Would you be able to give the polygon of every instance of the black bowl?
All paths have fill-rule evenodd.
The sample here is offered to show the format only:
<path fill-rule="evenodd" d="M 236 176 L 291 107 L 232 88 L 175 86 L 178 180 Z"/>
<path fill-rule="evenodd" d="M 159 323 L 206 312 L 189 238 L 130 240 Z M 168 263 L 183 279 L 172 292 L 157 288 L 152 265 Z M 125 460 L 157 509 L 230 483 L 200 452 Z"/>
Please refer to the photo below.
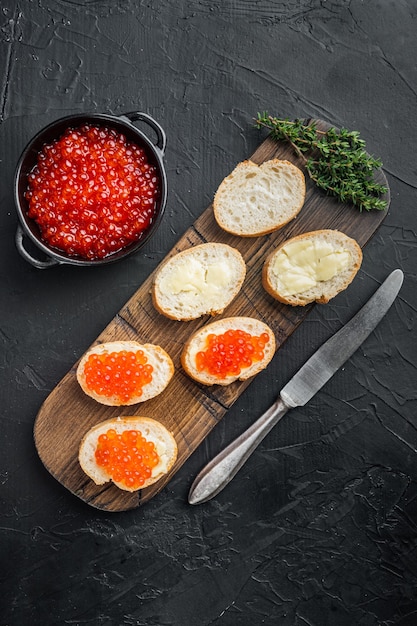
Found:
<path fill-rule="evenodd" d="M 16 168 L 14 186 L 15 202 L 20 223 L 16 235 L 16 245 L 19 252 L 26 260 L 39 269 L 49 268 L 58 264 L 67 264 L 81 266 L 96 266 L 112 263 L 137 252 L 150 238 L 155 232 L 159 225 L 165 210 L 167 195 L 167 180 L 163 161 L 166 145 L 166 135 L 162 128 L 150 115 L 140 112 L 131 112 L 116 116 L 105 114 L 77 114 L 58 119 L 41 130 L 29 143 L 22 152 Z M 112 129 L 125 135 L 128 141 L 132 142 L 141 147 L 145 150 L 149 162 L 155 166 L 160 183 L 160 191 L 156 206 L 155 214 L 152 222 L 139 239 L 126 247 L 104 258 L 89 260 L 69 255 L 48 245 L 42 238 L 38 224 L 28 216 L 28 203 L 25 196 L 28 184 L 28 176 L 35 165 L 39 153 L 45 145 L 57 139 L 69 128 L 76 128 L 88 123 Z M 25 246 L 25 235 L 47 256 L 46 260 L 41 260 L 34 257 Z M 156 143 L 152 142 L 139 128 L 133 124 L 137 121 L 144 122 L 151 127 L 156 135 Z"/>

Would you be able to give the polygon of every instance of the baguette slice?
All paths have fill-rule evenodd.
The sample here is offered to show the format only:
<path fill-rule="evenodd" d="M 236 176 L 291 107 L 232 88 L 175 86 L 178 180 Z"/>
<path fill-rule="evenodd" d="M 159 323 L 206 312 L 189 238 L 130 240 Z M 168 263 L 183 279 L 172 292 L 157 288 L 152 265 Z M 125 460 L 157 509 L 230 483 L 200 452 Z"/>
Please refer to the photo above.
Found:
<path fill-rule="evenodd" d="M 236 167 L 221 183 L 215 195 L 213 203 L 214 216 L 219 226 L 224 230 L 235 235 L 246 237 L 259 236 L 278 230 L 294 218 L 303 206 L 305 198 L 305 178 L 301 170 L 287 160 L 273 159 L 258 165 L 249 160 L 239 163 Z"/>
<path fill-rule="evenodd" d="M 151 344 L 142 344 L 132 341 L 119 341 L 115 342 L 108 342 L 94 346 L 84 354 L 79 363 L 76 373 L 77 379 L 83 391 L 89 396 L 102 404 L 112 406 L 126 406 L 135 404 L 146 401 L 158 395 L 163 391 L 170 381 L 174 373 L 174 365 L 169 355 L 159 346 Z M 136 353 L 142 351 L 147 360 L 147 364 L 151 365 L 153 369 L 152 374 L 152 380 L 148 383 L 143 385 L 141 394 L 134 395 L 127 399 L 122 399 L 117 393 L 113 394 L 99 393 L 90 388 L 87 382 L 85 372 L 85 368 L 87 361 L 91 355 L 109 355 L 112 353 L 119 353 L 123 351 Z M 118 384 L 114 372 L 108 373 L 112 378 L 111 385 L 114 390 Z M 120 372 L 123 377 L 123 367 Z M 124 366 L 128 371 L 128 365 Z"/>
<path fill-rule="evenodd" d="M 207 314 L 214 315 L 221 313 L 234 298 L 240 290 L 246 274 L 246 265 L 239 251 L 229 245 L 211 242 L 199 245 L 179 253 L 162 264 L 155 276 L 152 291 L 153 304 L 160 313 L 171 319 L 186 321 L 192 320 Z"/>
<path fill-rule="evenodd" d="M 361 265 L 363 255 L 360 247 L 357 242 L 340 231 L 327 229 L 305 233 L 283 242 L 265 261 L 262 273 L 262 282 L 265 289 L 272 297 L 281 302 L 294 306 L 304 306 L 310 302 L 326 303 L 349 285 L 353 280 Z"/>
<path fill-rule="evenodd" d="M 82 439 L 79 450 L 79 462 L 84 472 L 99 486 L 112 480 L 116 486 L 123 490 L 130 491 L 136 491 L 139 487 L 130 487 L 123 483 L 113 480 L 104 468 L 97 464 L 95 454 L 99 436 L 106 433 L 110 429 L 114 429 L 118 435 L 128 430 L 138 430 L 147 441 L 153 442 L 159 457 L 159 462 L 152 470 L 151 476 L 141 485 L 140 489 L 147 487 L 156 482 L 171 469 L 177 457 L 177 445 L 173 436 L 163 424 L 151 418 L 139 416 L 120 417 L 107 420 L 96 425 L 89 430 Z"/>
<path fill-rule="evenodd" d="M 246 317 L 229 317 L 210 323 L 196 331 L 188 340 L 185 345 L 181 357 L 181 363 L 185 372 L 193 379 L 205 385 L 227 385 L 237 380 L 245 380 L 257 374 L 266 367 L 274 355 L 276 346 L 275 337 L 271 329 L 264 323 L 254 318 Z M 264 333 L 268 334 L 269 339 L 264 348 L 264 355 L 262 360 L 253 362 L 250 366 L 242 367 L 240 372 L 234 375 L 230 375 L 223 377 L 213 375 L 206 371 L 198 371 L 196 364 L 196 356 L 198 352 L 203 351 L 207 348 L 207 339 L 209 335 L 221 335 L 229 330 L 242 330 L 253 336 L 259 336 Z"/>

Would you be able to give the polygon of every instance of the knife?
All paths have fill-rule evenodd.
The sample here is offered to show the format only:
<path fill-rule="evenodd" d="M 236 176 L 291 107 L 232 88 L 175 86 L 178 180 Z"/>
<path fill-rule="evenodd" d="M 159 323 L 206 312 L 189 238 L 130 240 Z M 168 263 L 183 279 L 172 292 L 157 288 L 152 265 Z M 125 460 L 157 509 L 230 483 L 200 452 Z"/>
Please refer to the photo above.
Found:
<path fill-rule="evenodd" d="M 404 276 L 400 268 L 391 273 L 368 301 L 353 318 L 319 348 L 283 388 L 274 404 L 251 426 L 208 463 L 196 477 L 190 489 L 188 501 L 192 505 L 205 502 L 216 496 L 233 478 L 259 444 L 289 409 L 305 405 L 352 355 L 375 328 L 392 305 L 401 287 Z"/>

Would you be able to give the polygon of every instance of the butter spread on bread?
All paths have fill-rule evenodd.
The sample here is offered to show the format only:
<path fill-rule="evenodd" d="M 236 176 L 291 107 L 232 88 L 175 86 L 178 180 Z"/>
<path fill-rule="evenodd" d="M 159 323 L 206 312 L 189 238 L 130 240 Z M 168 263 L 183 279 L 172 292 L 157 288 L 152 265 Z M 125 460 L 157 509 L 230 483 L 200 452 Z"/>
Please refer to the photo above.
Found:
<path fill-rule="evenodd" d="M 201 295 L 207 299 L 212 297 L 216 298 L 221 290 L 230 282 L 232 274 L 232 269 L 225 261 L 217 261 L 204 267 L 203 263 L 196 259 L 190 259 L 178 263 L 170 275 L 166 274 L 161 280 L 160 289 L 166 293 L 171 292 L 173 296 L 181 293 L 190 294 L 192 299 L 196 295 Z"/>
<path fill-rule="evenodd" d="M 351 261 L 351 254 L 349 250 L 335 246 L 332 242 L 318 239 L 303 239 L 298 241 L 294 241 L 283 246 L 279 254 L 277 254 L 272 265 L 271 270 L 275 277 L 281 294 L 285 296 L 291 296 L 314 287 L 320 282 L 329 280 L 347 269 Z"/>
<path fill-rule="evenodd" d="M 357 242 L 340 231 L 328 229 L 305 233 L 282 243 L 270 256 L 264 264 L 262 278 L 264 288 L 276 299 L 287 304 L 295 305 L 304 305 L 310 302 L 326 303 L 338 293 L 347 287 L 355 276 L 362 262 L 362 251 Z"/>
<path fill-rule="evenodd" d="M 162 314 L 169 318 L 184 321 L 195 319 L 205 315 L 215 315 L 221 313 L 237 294 L 240 289 L 246 274 L 246 265 L 239 251 L 231 246 L 220 243 L 212 242 L 198 245 L 176 254 L 163 263 L 155 275 L 152 290 L 152 297 L 155 308 Z"/>

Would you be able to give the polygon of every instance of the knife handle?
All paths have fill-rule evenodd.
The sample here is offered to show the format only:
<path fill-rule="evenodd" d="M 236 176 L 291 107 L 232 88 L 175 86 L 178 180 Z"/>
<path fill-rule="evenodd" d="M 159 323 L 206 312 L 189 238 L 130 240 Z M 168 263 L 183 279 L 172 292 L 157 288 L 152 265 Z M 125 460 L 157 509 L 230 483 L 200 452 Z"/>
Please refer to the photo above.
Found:
<path fill-rule="evenodd" d="M 208 463 L 200 472 L 195 479 L 190 489 L 188 500 L 190 504 L 196 504 L 208 501 L 219 493 L 235 476 L 255 449 L 281 418 L 285 415 L 289 407 L 285 405 L 280 396 L 271 407 L 246 430 Z"/>

